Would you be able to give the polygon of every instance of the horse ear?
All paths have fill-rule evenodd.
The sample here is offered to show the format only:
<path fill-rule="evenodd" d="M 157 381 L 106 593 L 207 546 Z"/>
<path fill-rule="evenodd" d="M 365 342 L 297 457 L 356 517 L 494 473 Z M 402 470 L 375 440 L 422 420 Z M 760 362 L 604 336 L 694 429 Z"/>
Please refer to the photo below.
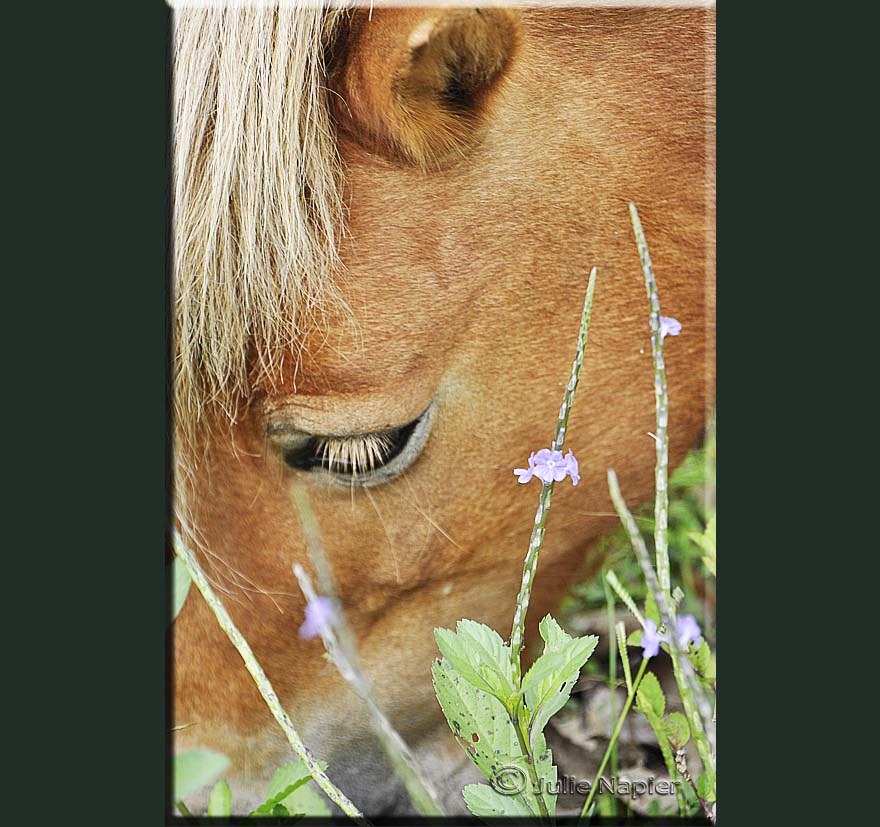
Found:
<path fill-rule="evenodd" d="M 335 107 L 339 128 L 371 151 L 424 168 L 438 168 L 463 155 L 477 142 L 492 96 L 512 62 L 520 40 L 518 13 L 504 9 L 485 8 L 481 9 L 385 9 L 369 15 L 362 10 L 353 14 L 351 23 L 338 39 L 331 69 L 331 82 L 338 95 Z"/>

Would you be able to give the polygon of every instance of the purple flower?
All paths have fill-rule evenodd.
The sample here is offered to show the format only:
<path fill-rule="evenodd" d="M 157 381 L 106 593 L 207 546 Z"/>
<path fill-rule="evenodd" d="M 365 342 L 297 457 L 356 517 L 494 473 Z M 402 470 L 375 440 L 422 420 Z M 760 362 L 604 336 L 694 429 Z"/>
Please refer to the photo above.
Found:
<path fill-rule="evenodd" d="M 518 482 L 524 484 L 529 482 L 535 474 L 535 454 L 533 451 L 528 460 L 528 468 L 526 469 L 519 468 L 514 470 L 514 474 L 518 477 Z"/>
<path fill-rule="evenodd" d="M 665 338 L 668 335 L 677 336 L 680 334 L 682 327 L 681 323 L 676 318 L 671 317 L 660 316 L 660 325 L 661 339 Z"/>
<path fill-rule="evenodd" d="M 643 657 L 647 659 L 656 656 L 659 651 L 660 643 L 667 641 L 666 635 L 659 635 L 656 623 L 651 618 L 646 618 L 644 624 L 642 639 L 641 645 L 643 649 Z"/>
<path fill-rule="evenodd" d="M 311 639 L 319 635 L 323 629 L 332 623 L 335 613 L 332 600 L 323 596 L 317 596 L 314 600 L 307 602 L 305 609 L 305 622 L 299 627 L 299 636 L 304 639 Z"/>
<path fill-rule="evenodd" d="M 567 475 L 571 477 L 573 485 L 577 485 L 580 479 L 578 463 L 571 450 L 564 456 L 561 451 L 544 448 L 530 455 L 527 469 L 519 468 L 515 469 L 514 473 L 518 478 L 519 483 L 528 483 L 535 476 L 544 483 L 548 483 L 552 481 L 561 482 Z"/>
<path fill-rule="evenodd" d="M 577 485 L 580 479 L 578 462 L 570 449 L 565 457 L 566 469 L 571 477 L 573 485 Z"/>
<path fill-rule="evenodd" d="M 686 649 L 691 642 L 695 643 L 701 638 L 701 632 L 700 628 L 692 614 L 687 614 L 677 618 L 676 628 L 677 638 L 681 647 Z"/>
<path fill-rule="evenodd" d="M 670 643 L 668 635 L 659 633 L 656 623 L 651 618 L 645 618 L 642 638 L 643 658 L 650 658 L 656 656 L 659 651 L 660 643 Z M 698 641 L 701 635 L 701 631 L 693 615 L 689 614 L 680 616 L 676 621 L 676 635 L 679 645 L 686 650 L 689 644 Z"/>

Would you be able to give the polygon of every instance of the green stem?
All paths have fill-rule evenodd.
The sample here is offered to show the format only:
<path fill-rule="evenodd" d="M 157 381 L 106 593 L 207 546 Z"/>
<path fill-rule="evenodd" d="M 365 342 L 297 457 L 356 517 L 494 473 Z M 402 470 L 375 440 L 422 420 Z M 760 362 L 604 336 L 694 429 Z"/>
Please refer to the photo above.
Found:
<path fill-rule="evenodd" d="M 365 703 L 371 716 L 374 731 L 395 773 L 401 780 L 413 804 L 420 814 L 426 816 L 445 816 L 435 792 L 421 772 L 413 754 L 374 699 L 371 687 L 357 658 L 345 653 L 354 650 L 353 637 L 345 647 L 340 643 L 343 632 L 342 619 L 342 612 L 337 602 L 335 623 L 321 630 L 321 637 L 331 661 L 344 679 L 350 684 L 356 693 Z M 295 564 L 294 571 L 307 602 L 313 602 L 317 596 L 311 580 L 299 564 Z"/>
<path fill-rule="evenodd" d="M 660 588 L 666 595 L 670 593 L 670 569 L 667 532 L 668 522 L 668 432 L 668 398 L 662 335 L 661 330 L 659 296 L 646 240 L 635 204 L 629 203 L 629 210 L 643 271 L 650 308 L 650 324 L 653 360 L 656 422 L 655 445 L 656 458 L 655 469 L 655 526 L 654 531 L 656 564 Z"/>
<path fill-rule="evenodd" d="M 192 817 L 193 814 L 188 809 L 184 802 L 180 800 L 176 802 L 176 806 L 179 811 L 183 816 L 188 817 Z"/>
<path fill-rule="evenodd" d="M 602 583 L 606 601 L 607 618 L 609 641 L 609 690 L 610 720 L 614 720 L 616 715 L 617 661 L 617 649 L 615 637 L 615 606 L 613 594 L 607 582 L 607 576 L 602 576 Z M 613 778 L 617 776 L 617 751 L 616 743 L 611 753 L 611 772 Z M 614 812 L 610 815 L 616 815 L 616 798 Z"/>
<path fill-rule="evenodd" d="M 544 800 L 543 793 L 534 764 L 534 757 L 530 749 L 526 738 L 519 724 L 519 717 L 517 712 L 512 712 L 510 708 L 507 708 L 508 716 L 515 731 L 519 742 L 520 748 L 525 758 L 532 784 L 532 789 L 536 796 L 542 819 L 549 822 L 551 819 Z M 517 705 L 521 702 L 517 700 Z"/>
<path fill-rule="evenodd" d="M 662 618 L 668 625 L 669 638 L 671 642 L 669 646 L 675 678 L 697 751 L 714 790 L 715 786 L 715 763 L 703 723 L 704 711 L 700 710 L 697 696 L 693 689 L 696 678 L 686 652 L 683 652 L 675 634 L 675 615 L 668 595 L 660 588 L 651 564 L 647 548 L 634 519 L 623 499 L 615 472 L 608 469 L 608 482 L 611 499 L 626 530 L 648 586 L 653 594 Z"/>
<path fill-rule="evenodd" d="M 324 772 L 302 740 L 247 642 L 235 625 L 230 616 L 210 585 L 193 552 L 184 545 L 181 537 L 175 532 L 173 547 L 176 555 L 182 560 L 190 576 L 214 614 L 219 624 L 242 658 L 260 693 L 294 750 L 307 766 L 312 777 L 320 788 L 347 816 L 367 823 L 362 814 L 348 798 L 336 787 Z"/>
<path fill-rule="evenodd" d="M 599 781 L 608 762 L 612 751 L 615 747 L 627 715 L 635 697 L 649 659 L 643 658 L 631 691 L 628 695 L 620 716 L 612 733 L 611 739 L 606 750 L 597 772 L 585 803 L 582 809 L 580 819 L 585 817 L 592 803 L 598 788 Z"/>
<path fill-rule="evenodd" d="M 646 555 L 640 562 L 663 618 L 669 625 L 672 658 L 675 677 L 694 738 L 695 745 L 714 789 L 715 785 L 715 762 L 703 723 L 703 718 L 710 719 L 709 705 L 701 692 L 686 652 L 682 651 L 675 634 L 675 608 L 671 600 L 670 569 L 667 532 L 668 512 L 668 415 L 669 407 L 660 319 L 660 307 L 658 291 L 646 239 L 635 204 L 630 202 L 629 211 L 642 267 L 651 312 L 650 319 L 654 375 L 656 425 L 655 504 L 655 554 L 657 574 L 655 579 Z M 623 521 L 623 511 L 628 515 L 627 529 L 638 556 L 644 548 L 644 542 L 618 490 L 615 505 Z M 613 471 L 608 473 L 610 486 Z"/>
<path fill-rule="evenodd" d="M 520 655 L 524 639 L 525 621 L 540 550 L 543 542 L 546 521 L 550 506 L 554 486 L 552 482 L 543 484 L 528 550 L 524 561 L 522 581 L 516 604 L 511 635 L 511 657 L 516 679 L 521 675 Z M 593 267 L 590 274 L 581 320 L 576 353 L 570 377 L 560 409 L 557 425 L 551 449 L 561 451 L 564 443 L 570 413 L 584 357 L 590 320 L 597 268 Z"/>

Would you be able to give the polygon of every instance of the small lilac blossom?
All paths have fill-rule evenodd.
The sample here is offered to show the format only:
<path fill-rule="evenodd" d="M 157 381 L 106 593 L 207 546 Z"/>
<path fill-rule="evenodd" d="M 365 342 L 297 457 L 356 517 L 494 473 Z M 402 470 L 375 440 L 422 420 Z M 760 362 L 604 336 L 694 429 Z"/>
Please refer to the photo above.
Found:
<path fill-rule="evenodd" d="M 332 600 L 323 596 L 318 596 L 313 600 L 308 602 L 305 609 L 305 622 L 299 627 L 299 636 L 304 639 L 311 639 L 319 635 L 322 629 L 330 625 L 334 616 L 334 608 Z"/>
<path fill-rule="evenodd" d="M 580 479 L 578 462 L 570 449 L 565 457 L 566 468 L 572 480 L 572 485 L 577 485 Z"/>
<path fill-rule="evenodd" d="M 685 649 L 691 642 L 695 643 L 701 638 L 701 630 L 696 620 L 692 614 L 688 614 L 677 617 L 676 628 L 676 633 L 680 646 Z"/>
<path fill-rule="evenodd" d="M 643 651 L 643 658 L 649 658 L 654 657 L 659 653 L 660 642 L 667 642 L 666 636 L 659 633 L 655 621 L 649 618 L 645 618 L 641 644 Z"/>
<path fill-rule="evenodd" d="M 522 484 L 528 483 L 534 475 L 535 471 L 535 454 L 533 451 L 528 460 L 528 468 L 526 469 L 519 468 L 514 470 L 514 474 L 518 477 L 518 482 Z"/>
<path fill-rule="evenodd" d="M 571 450 L 564 457 L 561 451 L 544 448 L 531 454 L 528 461 L 528 469 L 518 468 L 513 471 L 520 483 L 527 483 L 535 476 L 544 483 L 548 483 L 552 481 L 560 482 L 567 476 L 571 476 L 573 485 L 577 485 L 580 479 L 578 463 Z"/>
<path fill-rule="evenodd" d="M 648 617 L 645 621 L 642 641 L 643 655 L 646 659 L 658 655 L 660 643 L 671 643 L 668 635 L 659 633 L 656 623 Z M 685 651 L 690 643 L 695 643 L 701 638 L 701 630 L 693 615 L 688 613 L 676 619 L 676 636 L 679 644 Z"/>
<path fill-rule="evenodd" d="M 671 317 L 660 316 L 660 325 L 661 339 L 665 338 L 668 335 L 677 336 L 680 334 L 682 327 L 681 323 L 676 318 Z"/>

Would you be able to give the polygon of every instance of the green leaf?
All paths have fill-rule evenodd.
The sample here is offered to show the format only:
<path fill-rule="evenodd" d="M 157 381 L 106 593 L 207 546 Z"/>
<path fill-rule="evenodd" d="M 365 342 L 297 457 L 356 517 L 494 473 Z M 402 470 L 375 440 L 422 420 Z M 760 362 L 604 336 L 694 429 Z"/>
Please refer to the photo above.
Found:
<path fill-rule="evenodd" d="M 695 532 L 689 532 L 688 537 L 706 553 L 702 558 L 704 563 L 713 576 L 716 576 L 716 513 L 713 513 L 709 520 L 705 530 L 702 534 Z"/>
<path fill-rule="evenodd" d="M 595 798 L 598 805 L 598 811 L 597 813 L 600 818 L 613 817 L 616 813 L 616 800 L 614 796 L 610 794 L 600 794 Z"/>
<path fill-rule="evenodd" d="M 714 685 L 716 678 L 716 674 L 715 661 L 707 642 L 704 638 L 698 648 L 690 653 L 691 664 L 700 677 L 709 684 Z"/>
<path fill-rule="evenodd" d="M 330 817 L 332 813 L 328 804 L 312 781 L 289 795 L 280 806 L 284 806 L 291 815 L 317 816 Z"/>
<path fill-rule="evenodd" d="M 648 710 L 658 718 L 662 717 L 665 711 L 666 702 L 665 697 L 656 676 L 651 672 L 645 672 L 637 690 L 637 705 L 640 710 Z"/>
<path fill-rule="evenodd" d="M 447 660 L 435 660 L 432 669 L 433 682 L 437 697 L 454 737 L 487 779 L 491 779 L 499 766 L 524 761 L 515 730 L 504 707 L 497 698 L 475 687 Z"/>
<path fill-rule="evenodd" d="M 571 636 L 566 633 L 549 613 L 539 623 L 539 630 L 541 637 L 545 642 L 545 652 L 548 645 L 554 649 L 571 640 Z"/>
<path fill-rule="evenodd" d="M 516 796 L 502 795 L 491 787 L 485 784 L 468 784 L 462 791 L 464 799 L 471 813 L 476 816 L 513 816 L 528 817 L 533 815 L 525 806 L 520 798 Z"/>
<path fill-rule="evenodd" d="M 649 723 L 653 730 L 659 746 L 670 778 L 673 779 L 677 778 L 678 774 L 675 763 L 673 752 L 667 737 L 665 727 L 666 719 L 662 719 L 655 714 L 654 709 L 649 705 L 640 707 L 640 711 Z M 680 800 L 677 792 L 676 799 Z"/>
<path fill-rule="evenodd" d="M 433 681 L 437 697 L 454 737 L 483 775 L 491 781 L 515 771 L 526 778 L 527 766 L 514 725 L 502 703 L 494 696 L 475 687 L 446 660 L 442 659 L 434 662 L 432 669 Z M 552 764 L 552 755 L 542 735 L 535 739 L 535 770 L 539 779 L 543 779 L 545 804 L 549 812 L 555 812 L 555 797 L 550 791 L 556 783 L 556 769 Z M 515 795 L 529 814 L 535 816 L 540 812 L 535 793 L 529 784 Z"/>
<path fill-rule="evenodd" d="M 505 645 L 498 633 L 486 626 L 471 620 L 462 619 L 458 622 L 456 633 L 446 629 L 435 629 L 435 639 L 446 660 L 470 683 L 477 688 L 490 693 L 506 704 L 515 693 L 513 667 L 509 645 Z"/>
<path fill-rule="evenodd" d="M 713 788 L 710 777 L 704 772 L 699 775 L 696 782 L 697 793 L 700 798 L 706 801 L 711 802 L 716 800 L 715 791 Z"/>
<path fill-rule="evenodd" d="M 195 749 L 175 755 L 174 761 L 173 797 L 175 801 L 183 800 L 204 787 L 214 782 L 230 765 L 230 759 L 225 755 L 205 749 Z"/>
<path fill-rule="evenodd" d="M 211 792 L 208 804 L 207 814 L 210 816 L 229 816 L 231 812 L 231 791 L 228 784 L 225 780 L 221 780 L 216 783 Z"/>
<path fill-rule="evenodd" d="M 267 800 L 274 799 L 282 800 L 286 790 L 288 794 L 291 787 L 298 787 L 311 779 L 311 773 L 302 759 L 287 763 L 278 768 L 270 781 L 267 792 Z M 326 770 L 327 762 L 319 761 L 318 763 L 322 770 Z"/>
<path fill-rule="evenodd" d="M 679 712 L 670 712 L 667 716 L 662 719 L 662 723 L 663 733 L 671 744 L 674 749 L 678 749 L 686 745 L 690 737 L 690 731 L 685 716 Z"/>
<path fill-rule="evenodd" d="M 176 557 L 173 562 L 172 583 L 172 603 L 173 611 L 171 620 L 173 621 L 177 616 L 182 608 L 187 597 L 192 582 L 188 572 L 185 566 L 180 558 Z"/>
<path fill-rule="evenodd" d="M 564 706 L 583 666 L 590 657 L 598 642 L 597 636 L 573 638 L 563 631 L 551 616 L 547 615 L 538 626 L 545 643 L 543 654 L 536 660 L 523 679 L 521 688 L 530 714 L 529 727 L 529 738 L 533 750 L 536 737 L 543 731 L 550 718 Z"/>
<path fill-rule="evenodd" d="M 308 768 L 301 759 L 283 765 L 275 772 L 269 784 L 266 801 L 250 814 L 251 816 L 274 815 L 276 807 L 280 805 L 290 814 L 315 815 L 330 815 L 329 808 L 315 788 L 306 786 L 312 778 Z M 318 761 L 319 768 L 326 770 L 326 762 Z"/>

